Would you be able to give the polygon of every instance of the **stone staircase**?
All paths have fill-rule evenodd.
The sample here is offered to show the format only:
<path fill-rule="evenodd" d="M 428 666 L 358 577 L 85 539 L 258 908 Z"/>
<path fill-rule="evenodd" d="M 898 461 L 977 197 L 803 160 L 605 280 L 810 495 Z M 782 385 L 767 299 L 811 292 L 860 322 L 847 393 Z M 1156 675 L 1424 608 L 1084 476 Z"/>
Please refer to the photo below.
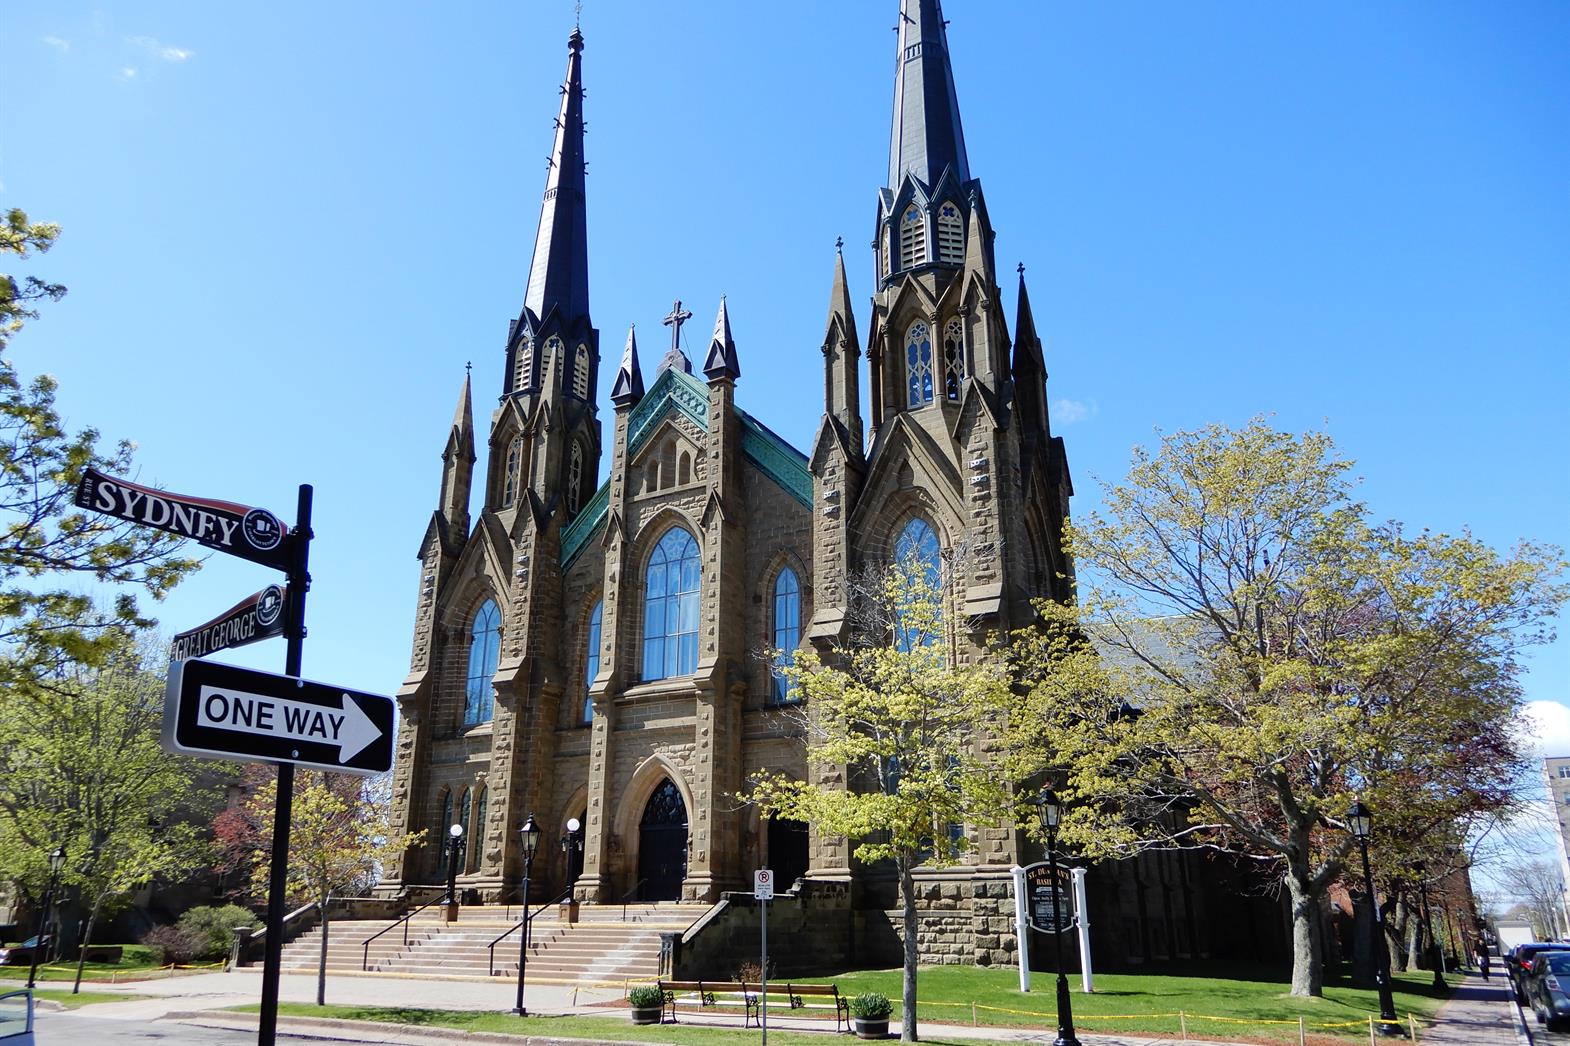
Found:
<path fill-rule="evenodd" d="M 413 917 L 406 929 L 387 919 L 368 920 L 334 919 L 329 928 L 327 971 L 336 974 L 516 979 L 518 969 L 519 933 L 515 931 L 495 945 L 493 965 L 488 945 L 518 923 L 521 910 L 518 906 L 462 906 L 457 922 L 445 923 L 435 905 Z M 669 902 L 580 907 L 578 923 L 561 922 L 555 909 L 549 908 L 534 916 L 527 974 L 531 981 L 577 984 L 619 984 L 627 980 L 653 980 L 659 976 L 660 933 L 686 930 L 708 910 L 708 905 Z M 283 972 L 316 973 L 320 957 L 321 931 L 319 925 L 286 945 L 281 956 Z M 365 942 L 382 930 L 386 931 L 365 946 Z"/>

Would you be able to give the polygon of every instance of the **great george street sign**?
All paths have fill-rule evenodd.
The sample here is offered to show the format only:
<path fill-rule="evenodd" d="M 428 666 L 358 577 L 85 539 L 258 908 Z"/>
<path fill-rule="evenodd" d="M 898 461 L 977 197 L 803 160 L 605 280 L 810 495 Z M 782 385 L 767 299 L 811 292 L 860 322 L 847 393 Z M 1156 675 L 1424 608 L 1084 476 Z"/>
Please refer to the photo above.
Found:
<path fill-rule="evenodd" d="M 171 665 L 166 693 L 163 740 L 165 750 L 226 759 L 288 763 L 332 771 L 371 776 L 391 769 L 394 714 L 393 698 L 206 661 L 190 660 Z"/>
<path fill-rule="evenodd" d="M 220 650 L 233 648 L 284 634 L 285 628 L 285 609 L 288 591 L 283 586 L 272 585 L 250 596 L 212 620 L 196 628 L 176 635 L 171 643 L 170 661 L 180 661 L 202 657 Z"/>
<path fill-rule="evenodd" d="M 270 511 L 225 501 L 180 495 L 151 488 L 87 468 L 76 490 L 75 505 L 179 535 L 214 549 L 278 569 L 289 570 L 295 555 L 287 527 Z"/>

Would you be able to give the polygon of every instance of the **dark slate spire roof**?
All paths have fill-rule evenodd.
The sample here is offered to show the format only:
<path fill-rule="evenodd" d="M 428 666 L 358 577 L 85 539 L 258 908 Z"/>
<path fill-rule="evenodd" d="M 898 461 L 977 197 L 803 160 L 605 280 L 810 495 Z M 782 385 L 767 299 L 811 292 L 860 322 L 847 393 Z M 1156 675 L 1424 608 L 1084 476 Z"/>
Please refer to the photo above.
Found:
<path fill-rule="evenodd" d="M 703 368 L 704 374 L 711 379 L 726 377 L 734 380 L 740 377 L 739 361 L 729 322 L 726 299 L 722 296 L 711 341 Z"/>
<path fill-rule="evenodd" d="M 525 301 L 526 309 L 542 321 L 553 307 L 559 310 L 564 322 L 589 315 L 586 223 L 583 98 L 581 75 L 581 53 L 585 42 L 576 27 L 568 40 L 569 56 L 561 103 Z"/>
<path fill-rule="evenodd" d="M 612 392 L 612 400 L 616 407 L 634 403 L 643 397 L 645 390 L 638 359 L 635 332 L 635 327 L 630 327 L 623 356 Z"/>
<path fill-rule="evenodd" d="M 970 180 L 962 127 L 939 0 L 901 0 L 888 188 L 897 192 L 906 173 L 911 173 L 929 188 L 935 185 L 946 167 L 951 167 L 960 184 Z"/>

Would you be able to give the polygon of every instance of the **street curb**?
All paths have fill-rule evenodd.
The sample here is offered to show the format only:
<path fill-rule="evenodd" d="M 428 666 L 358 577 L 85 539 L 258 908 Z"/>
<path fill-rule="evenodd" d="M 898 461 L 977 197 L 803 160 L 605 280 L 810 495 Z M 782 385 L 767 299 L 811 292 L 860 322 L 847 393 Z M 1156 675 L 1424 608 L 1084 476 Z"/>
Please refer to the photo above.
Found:
<path fill-rule="evenodd" d="M 427 1040 L 434 1046 L 456 1041 L 511 1046 L 601 1046 L 603 1040 L 534 1035 L 520 1035 L 449 1028 L 431 1029 L 378 1021 L 361 1021 L 338 1018 L 317 1018 L 282 1016 L 278 1018 L 278 1029 L 316 1033 L 335 1031 L 378 1034 L 384 1036 L 390 1033 Z M 255 1015 L 203 1010 L 166 1012 L 160 1019 L 196 1025 L 249 1030 L 257 1027 L 260 1019 Z M 618 1046 L 669 1046 L 661 1043 L 631 1040 L 617 1040 Z"/>

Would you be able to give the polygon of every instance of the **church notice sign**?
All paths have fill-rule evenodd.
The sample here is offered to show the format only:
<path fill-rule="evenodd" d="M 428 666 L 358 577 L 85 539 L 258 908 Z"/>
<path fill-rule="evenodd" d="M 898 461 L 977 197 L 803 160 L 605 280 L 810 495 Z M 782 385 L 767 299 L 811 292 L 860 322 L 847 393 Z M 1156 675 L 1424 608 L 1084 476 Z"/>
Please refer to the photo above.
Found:
<path fill-rule="evenodd" d="M 253 594 L 209 622 L 175 636 L 171 642 L 170 661 L 181 661 L 202 657 L 220 650 L 234 648 L 283 634 L 287 591 L 283 586 L 272 585 Z"/>
<path fill-rule="evenodd" d="M 163 741 L 166 750 L 204 756 L 245 761 L 287 763 L 352 774 L 375 775 L 391 769 L 394 716 L 393 698 L 198 659 L 173 663 L 166 690 Z"/>
<path fill-rule="evenodd" d="M 1050 933 L 1063 932 L 1074 925 L 1074 914 L 1072 908 L 1072 890 L 1067 869 L 1056 869 L 1056 890 L 1053 889 L 1054 868 L 1048 863 L 1041 862 L 1024 867 L 1026 886 L 1027 908 L 1030 924 L 1039 931 Z"/>
<path fill-rule="evenodd" d="M 277 569 L 290 570 L 293 554 L 288 528 L 270 511 L 225 501 L 180 495 L 151 488 L 87 468 L 76 490 L 75 505 L 179 535 L 211 548 Z"/>

